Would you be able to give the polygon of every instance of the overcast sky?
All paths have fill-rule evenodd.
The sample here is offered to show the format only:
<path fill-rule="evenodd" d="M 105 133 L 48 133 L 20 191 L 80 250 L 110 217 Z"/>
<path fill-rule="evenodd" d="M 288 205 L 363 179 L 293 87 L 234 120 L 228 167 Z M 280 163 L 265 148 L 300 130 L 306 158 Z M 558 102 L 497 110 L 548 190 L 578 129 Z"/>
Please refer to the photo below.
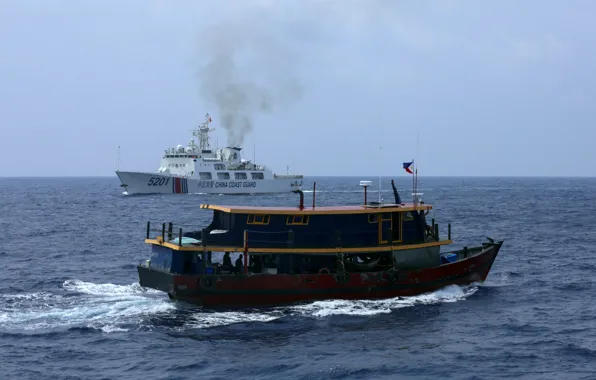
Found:
<path fill-rule="evenodd" d="M 223 124 L 225 117 L 251 121 L 253 128 L 240 138 L 237 130 L 228 133 L 242 141 L 245 156 L 252 159 L 255 145 L 257 162 L 284 173 L 287 164 L 291 171 L 307 175 L 402 175 L 401 162 L 416 158 L 422 175 L 490 175 L 596 176 L 595 75 L 596 1 L 505 1 L 294 0 L 223 0 L 219 1 L 123 0 L 0 0 L 0 176 L 112 176 L 117 164 L 117 147 L 121 145 L 121 170 L 154 171 L 165 148 L 188 143 L 191 129 L 203 120 L 205 112 L 212 113 L 215 142 L 224 147 L 228 134 Z M 230 100 L 227 88 L 242 92 Z"/>

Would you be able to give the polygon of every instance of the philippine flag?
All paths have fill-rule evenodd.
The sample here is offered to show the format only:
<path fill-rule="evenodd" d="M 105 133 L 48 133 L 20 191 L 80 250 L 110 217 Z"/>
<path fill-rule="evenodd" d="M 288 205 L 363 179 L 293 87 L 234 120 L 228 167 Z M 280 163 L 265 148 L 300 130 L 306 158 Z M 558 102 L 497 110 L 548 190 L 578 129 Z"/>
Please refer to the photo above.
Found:
<path fill-rule="evenodd" d="M 412 169 L 411 171 L 410 167 L 413 163 L 413 161 L 409 162 L 405 162 L 403 163 L 403 167 L 408 173 L 413 174 Z"/>

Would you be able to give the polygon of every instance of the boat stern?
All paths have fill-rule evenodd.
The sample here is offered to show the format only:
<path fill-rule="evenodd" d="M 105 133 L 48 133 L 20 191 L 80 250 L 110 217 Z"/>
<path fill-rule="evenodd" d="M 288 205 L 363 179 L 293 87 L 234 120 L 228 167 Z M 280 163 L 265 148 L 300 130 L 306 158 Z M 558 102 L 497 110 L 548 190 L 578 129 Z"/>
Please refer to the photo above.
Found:
<path fill-rule="evenodd" d="M 148 261 L 137 266 L 139 281 L 140 286 L 153 289 L 171 294 L 175 293 L 174 279 L 174 275 L 170 273 L 160 270 L 155 269 L 150 267 Z"/>

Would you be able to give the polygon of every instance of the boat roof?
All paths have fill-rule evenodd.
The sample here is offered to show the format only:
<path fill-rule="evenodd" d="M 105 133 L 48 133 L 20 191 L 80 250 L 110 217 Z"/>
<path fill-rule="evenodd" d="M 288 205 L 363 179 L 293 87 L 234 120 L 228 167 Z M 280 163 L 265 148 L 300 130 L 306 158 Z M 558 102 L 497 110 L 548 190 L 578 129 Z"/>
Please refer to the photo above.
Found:
<path fill-rule="evenodd" d="M 231 206 L 219 205 L 201 204 L 200 209 L 209 209 L 221 211 L 227 213 L 252 214 L 362 214 L 384 212 L 389 212 L 426 211 L 431 210 L 432 206 L 428 204 L 398 204 L 364 205 L 340 206 L 329 206 L 305 207 L 301 210 L 297 207 L 277 207 L 245 206 Z"/>

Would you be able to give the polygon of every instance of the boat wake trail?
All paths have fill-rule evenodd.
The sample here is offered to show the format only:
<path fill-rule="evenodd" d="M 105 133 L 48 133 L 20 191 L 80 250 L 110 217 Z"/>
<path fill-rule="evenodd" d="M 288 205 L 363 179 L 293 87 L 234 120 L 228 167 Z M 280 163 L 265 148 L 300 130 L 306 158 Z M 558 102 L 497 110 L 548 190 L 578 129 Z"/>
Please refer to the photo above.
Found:
<path fill-rule="evenodd" d="M 342 300 L 320 301 L 305 305 L 295 307 L 295 310 L 299 313 L 306 316 L 323 317 L 333 315 L 371 315 L 391 313 L 394 310 L 406 307 L 452 302 L 456 302 L 462 300 L 475 293 L 479 289 L 476 287 L 470 287 L 462 288 L 456 285 L 452 285 L 431 293 L 408 297 L 401 297 L 383 300 L 369 300 L 347 301 Z"/>
<path fill-rule="evenodd" d="M 171 303 L 156 291 L 144 291 L 137 283 L 126 286 L 110 284 L 97 284 L 76 280 L 67 280 L 63 284 L 59 292 L 53 293 L 46 292 L 18 294 L 6 294 L 0 295 L 0 330 L 15 332 L 66 330 L 72 328 L 91 328 L 106 332 L 127 331 L 131 328 L 137 328 L 143 324 L 143 318 L 149 316 L 162 313 L 166 313 L 175 308 Z"/>
<path fill-rule="evenodd" d="M 460 287 L 453 285 L 433 292 L 411 297 L 403 297 L 381 300 L 339 300 L 319 301 L 297 306 L 275 308 L 267 312 L 240 312 L 236 311 L 222 312 L 195 312 L 184 325 L 182 329 L 201 329 L 224 326 L 237 323 L 270 322 L 285 317 L 293 316 L 306 317 L 325 317 L 335 315 L 363 316 L 390 313 L 400 308 L 443 303 L 455 302 L 463 300 L 472 295 L 478 290 L 477 286 Z"/>
<path fill-rule="evenodd" d="M 57 293 L 46 292 L 11 294 L 0 294 L 0 332 L 25 333 L 43 333 L 68 330 L 74 328 L 89 328 L 108 333 L 142 329 L 171 328 L 170 322 L 178 320 L 176 330 L 186 330 L 205 329 L 243 323 L 265 323 L 288 317 L 298 317 L 317 318 L 338 315 L 363 316 L 390 313 L 400 308 L 457 301 L 467 298 L 478 290 L 477 286 L 464 287 L 450 286 L 434 292 L 415 296 L 381 300 L 338 300 L 320 301 L 289 307 L 280 307 L 259 311 L 233 311 L 213 312 L 194 308 L 181 310 L 158 291 L 144 290 L 137 282 L 130 285 L 98 284 L 76 280 L 66 280 Z"/>

